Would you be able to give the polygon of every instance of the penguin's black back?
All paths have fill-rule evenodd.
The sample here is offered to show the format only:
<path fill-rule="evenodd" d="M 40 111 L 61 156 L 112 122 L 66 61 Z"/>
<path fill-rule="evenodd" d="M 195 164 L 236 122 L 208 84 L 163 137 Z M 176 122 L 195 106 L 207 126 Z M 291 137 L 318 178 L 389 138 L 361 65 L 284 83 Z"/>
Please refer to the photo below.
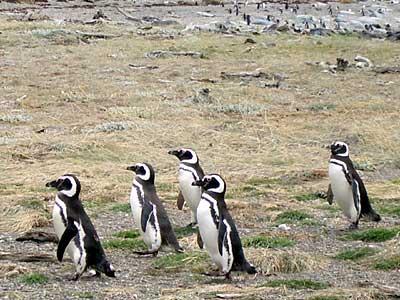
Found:
<path fill-rule="evenodd" d="M 61 193 L 58 193 L 58 198 L 64 202 L 67 209 L 67 213 L 68 217 L 81 224 L 85 233 L 85 236 L 83 240 L 86 253 L 86 258 L 87 266 L 91 266 L 100 264 L 105 258 L 105 254 L 96 231 L 89 217 L 86 213 L 81 202 L 78 197 L 74 196 L 72 197 L 68 197 Z M 79 238 L 77 234 L 74 239 L 75 244 L 79 247 Z"/>
<path fill-rule="evenodd" d="M 177 239 L 174 232 L 166 211 L 156 192 L 155 185 L 144 181 L 139 182 L 142 184 L 145 197 L 144 201 L 150 201 L 156 206 L 157 210 L 157 217 L 161 232 L 162 244 L 167 245 L 171 245 L 176 250 L 182 250 Z"/>
<path fill-rule="evenodd" d="M 345 156 L 345 157 L 337 155 L 331 155 L 331 158 L 334 159 L 339 160 L 345 163 L 347 167 L 348 171 L 351 175 L 357 182 L 359 187 L 361 207 L 361 216 L 369 216 L 372 220 L 377 222 L 381 220 L 381 218 L 373 209 L 370 203 L 367 191 L 363 182 L 361 178 L 355 168 L 350 158 L 351 157 Z"/>
<path fill-rule="evenodd" d="M 231 231 L 230 235 L 234 259 L 232 267 L 232 271 L 247 271 L 249 264 L 245 258 L 241 241 L 235 223 L 228 210 L 225 202 L 222 196 L 218 194 L 212 193 L 214 194 L 214 198 L 217 197 L 217 203 L 219 211 L 220 217 L 220 224 L 225 220 L 229 225 L 231 227 Z"/>

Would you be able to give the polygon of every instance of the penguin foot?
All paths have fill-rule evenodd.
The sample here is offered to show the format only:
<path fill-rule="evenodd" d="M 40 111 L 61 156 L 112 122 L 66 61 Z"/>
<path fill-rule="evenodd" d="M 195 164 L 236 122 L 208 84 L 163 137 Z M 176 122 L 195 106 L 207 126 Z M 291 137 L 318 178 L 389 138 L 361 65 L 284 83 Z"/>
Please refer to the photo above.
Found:
<path fill-rule="evenodd" d="M 68 280 L 73 281 L 78 281 L 79 277 L 80 279 L 81 274 L 79 273 L 74 273 L 74 275 L 72 275 L 72 276 L 68 278 Z"/>
<path fill-rule="evenodd" d="M 224 275 L 226 280 L 228 281 L 232 281 L 231 273 L 229 272 Z"/>
<path fill-rule="evenodd" d="M 197 224 L 196 222 L 192 222 L 187 225 L 185 226 L 188 228 L 194 228 L 198 225 Z"/>
<path fill-rule="evenodd" d="M 352 223 L 351 225 L 350 223 L 349 230 L 354 230 L 358 229 L 358 223 Z"/>

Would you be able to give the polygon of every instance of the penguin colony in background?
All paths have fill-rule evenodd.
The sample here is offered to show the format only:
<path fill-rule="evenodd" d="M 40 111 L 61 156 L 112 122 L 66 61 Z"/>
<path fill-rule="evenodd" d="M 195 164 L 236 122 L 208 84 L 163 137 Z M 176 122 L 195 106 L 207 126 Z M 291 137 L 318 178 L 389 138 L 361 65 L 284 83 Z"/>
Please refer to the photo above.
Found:
<path fill-rule="evenodd" d="M 191 149 L 183 148 L 167 152 L 179 159 L 179 191 L 177 206 L 181 210 L 186 202 L 192 213 L 192 221 L 188 226 L 198 226 L 198 247 L 206 249 L 212 261 L 218 268 L 218 272 L 208 275 L 222 275 L 230 280 L 232 271 L 246 272 L 250 274 L 256 274 L 257 270 L 251 263 L 246 260 L 237 228 L 233 219 L 229 212 L 225 201 L 226 181 L 218 174 L 205 174 L 199 163 L 199 158 L 195 151 Z M 90 271 L 93 276 L 101 276 L 101 272 L 110 277 L 115 277 L 115 271 L 105 254 L 96 231 L 79 198 L 81 186 L 77 177 L 72 174 L 66 174 L 48 183 L 45 186 L 57 189 L 53 211 L 53 221 L 54 229 L 59 239 L 57 250 L 57 258 L 61 262 L 66 250 L 75 265 L 76 271 L 71 280 L 78 280 L 85 271 Z M 151 255 L 156 256 L 163 245 L 171 247 L 177 252 L 183 252 L 174 232 L 166 211 L 156 192 L 155 181 L 155 173 L 153 167 L 147 163 L 137 163 L 126 168 L 136 174 L 133 180 L 130 198 L 130 203 L 134 222 L 140 233 L 148 249 L 142 252 L 133 252 L 142 255 Z M 331 157 L 329 163 L 329 176 L 330 182 L 327 194 L 328 203 L 337 202 L 343 213 L 351 223 L 349 229 L 353 230 L 358 228 L 360 218 L 365 217 L 378 223 L 382 218 L 371 207 L 366 189 L 352 162 L 349 157 L 349 148 L 346 143 L 337 141 L 331 145 Z"/>

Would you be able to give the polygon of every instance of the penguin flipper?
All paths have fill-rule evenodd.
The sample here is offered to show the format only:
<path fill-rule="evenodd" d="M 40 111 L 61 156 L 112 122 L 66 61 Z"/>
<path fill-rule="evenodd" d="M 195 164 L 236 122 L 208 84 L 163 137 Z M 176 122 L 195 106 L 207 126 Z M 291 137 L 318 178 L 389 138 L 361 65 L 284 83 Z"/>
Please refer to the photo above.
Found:
<path fill-rule="evenodd" d="M 144 201 L 143 203 L 141 217 L 141 227 L 143 232 L 147 232 L 146 231 L 147 224 L 151 217 L 153 216 L 154 219 L 153 208 L 154 210 L 153 205 L 152 203 L 148 201 Z"/>
<path fill-rule="evenodd" d="M 227 227 L 225 223 L 226 222 L 220 222 L 220 224 L 218 234 L 218 249 L 221 256 L 223 255 L 223 251 L 224 243 L 227 237 Z"/>
<path fill-rule="evenodd" d="M 331 205 L 333 204 L 334 200 L 334 196 L 332 191 L 331 184 L 329 184 L 327 192 L 327 202 Z"/>
<path fill-rule="evenodd" d="M 181 191 L 179 191 L 177 202 L 177 206 L 179 210 L 182 210 L 185 202 L 185 200 Z"/>
<path fill-rule="evenodd" d="M 361 211 L 361 201 L 359 184 L 357 180 L 352 176 L 350 176 L 351 180 L 351 184 L 353 196 L 354 204 L 359 215 Z"/>
<path fill-rule="evenodd" d="M 68 224 L 64 232 L 59 241 L 57 251 L 57 258 L 61 263 L 66 248 L 72 239 L 77 235 L 78 231 L 78 229 L 74 223 L 74 219 L 70 218 L 68 218 Z"/>

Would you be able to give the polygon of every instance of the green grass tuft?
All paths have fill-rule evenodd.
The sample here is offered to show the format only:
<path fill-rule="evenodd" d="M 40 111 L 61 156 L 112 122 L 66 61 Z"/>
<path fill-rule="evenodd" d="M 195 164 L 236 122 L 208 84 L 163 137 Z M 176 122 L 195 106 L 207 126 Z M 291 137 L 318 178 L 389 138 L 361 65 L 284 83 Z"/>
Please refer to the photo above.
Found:
<path fill-rule="evenodd" d="M 248 237 L 243 239 L 243 246 L 245 247 L 262 248 L 277 248 L 290 247 L 296 244 L 295 243 L 295 242 L 285 237 L 269 237 L 260 235 L 258 236 Z"/>
<path fill-rule="evenodd" d="M 334 258 L 342 260 L 358 260 L 365 257 L 375 255 L 378 251 L 378 250 L 368 247 L 361 247 L 361 248 L 345 250 L 337 254 Z"/>
<path fill-rule="evenodd" d="M 197 251 L 196 252 L 174 253 L 158 257 L 151 265 L 156 269 L 160 269 L 172 271 L 183 271 L 186 267 L 190 266 L 190 268 L 194 268 L 198 265 L 203 263 L 208 257 L 206 253 Z"/>
<path fill-rule="evenodd" d="M 128 230 L 126 231 L 121 231 L 114 234 L 113 236 L 118 238 L 127 239 L 134 239 L 140 236 L 140 235 L 139 231 L 135 230 Z"/>
<path fill-rule="evenodd" d="M 346 240 L 360 240 L 366 242 L 383 242 L 389 240 L 393 238 L 398 234 L 399 234 L 400 230 L 399 228 L 371 228 L 373 229 L 369 229 L 361 231 L 356 231 L 348 233 L 344 236 L 345 241 Z"/>
<path fill-rule="evenodd" d="M 395 216 L 400 216 L 400 206 L 395 204 L 388 204 L 390 205 L 380 206 L 379 207 L 379 212 L 386 215 Z"/>
<path fill-rule="evenodd" d="M 279 287 L 284 286 L 288 288 L 295 289 L 311 289 L 315 290 L 328 288 L 329 286 L 326 282 L 315 281 L 307 279 L 278 279 L 276 280 L 272 280 L 267 282 L 262 286 L 273 287 Z"/>
<path fill-rule="evenodd" d="M 318 112 L 319 111 L 330 110 L 334 110 L 336 107 L 336 105 L 331 103 L 315 103 L 308 106 L 308 108 L 309 110 Z"/>
<path fill-rule="evenodd" d="M 310 193 L 306 194 L 296 195 L 294 198 L 299 201 L 303 202 L 315 200 L 321 198 L 315 193 Z"/>
<path fill-rule="evenodd" d="M 248 185 L 255 186 L 265 186 L 269 187 L 282 183 L 282 180 L 279 178 L 260 177 L 259 177 L 253 177 L 246 181 L 247 186 Z"/>
<path fill-rule="evenodd" d="M 131 212 L 131 208 L 129 203 L 125 203 L 121 204 L 116 204 L 112 206 L 111 210 L 114 212 L 123 212 L 127 213 Z"/>
<path fill-rule="evenodd" d="M 391 257 L 382 259 L 378 261 L 374 264 L 374 268 L 380 270 L 388 271 L 398 269 L 400 269 L 400 255 L 396 255 Z"/>
<path fill-rule="evenodd" d="M 104 248 L 107 249 L 132 250 L 137 251 L 142 251 L 147 249 L 146 245 L 145 244 L 142 240 L 138 239 L 133 239 L 129 238 L 127 239 L 114 239 L 108 240 L 103 243 Z"/>
<path fill-rule="evenodd" d="M 23 275 L 20 277 L 20 281 L 25 284 L 31 285 L 44 284 L 48 282 L 48 277 L 42 274 L 38 273 L 30 273 L 28 274 Z"/>
<path fill-rule="evenodd" d="M 276 217 L 276 222 L 283 223 L 291 223 L 297 221 L 301 221 L 306 219 L 310 219 L 314 218 L 310 215 L 304 212 L 296 210 L 290 210 L 292 211 L 287 211 L 280 214 Z"/>

